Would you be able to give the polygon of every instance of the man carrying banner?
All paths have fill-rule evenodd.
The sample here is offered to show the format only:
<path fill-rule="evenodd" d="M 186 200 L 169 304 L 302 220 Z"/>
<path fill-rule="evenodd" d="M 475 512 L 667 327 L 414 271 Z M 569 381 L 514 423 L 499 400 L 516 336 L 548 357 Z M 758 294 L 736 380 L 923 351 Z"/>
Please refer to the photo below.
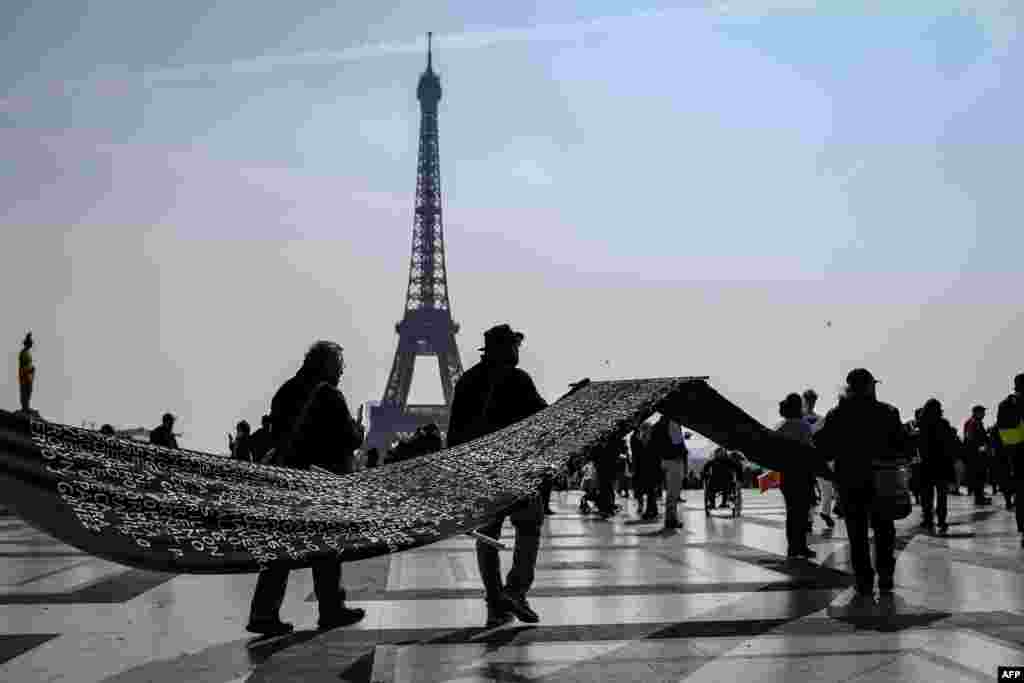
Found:
<path fill-rule="evenodd" d="M 524 335 L 503 323 L 485 332 L 481 360 L 462 375 L 455 387 L 448 429 L 448 448 L 453 447 L 499 430 L 526 418 L 547 407 L 547 403 L 539 394 L 530 375 L 518 367 L 519 351 Z M 526 623 L 537 623 L 539 618 L 526 601 L 526 594 L 533 583 L 544 511 L 540 494 L 517 505 L 508 515 L 516 531 L 513 565 L 502 587 L 499 551 L 491 544 L 478 540 L 476 548 L 479 569 L 484 586 L 487 609 L 486 627 L 493 628 L 507 623 L 515 617 Z M 489 524 L 479 529 L 480 533 L 493 539 L 499 538 L 506 515 L 500 515 Z"/>

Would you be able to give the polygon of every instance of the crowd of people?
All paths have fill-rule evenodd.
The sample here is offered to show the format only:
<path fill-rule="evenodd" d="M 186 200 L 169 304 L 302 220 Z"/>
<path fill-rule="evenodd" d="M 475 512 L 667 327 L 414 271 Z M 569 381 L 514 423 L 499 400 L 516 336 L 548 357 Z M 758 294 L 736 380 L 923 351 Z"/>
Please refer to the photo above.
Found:
<path fill-rule="evenodd" d="M 909 492 L 905 511 L 894 513 L 893 500 L 879 473 L 909 471 L 909 489 L 921 511 L 920 530 L 941 534 L 948 533 L 948 497 L 965 486 L 977 506 L 991 505 L 986 488 L 1003 495 L 1007 510 L 1014 510 L 1024 549 L 1024 507 L 1015 499 L 1024 486 L 1024 373 L 1014 377 L 1013 392 L 999 404 L 995 425 L 985 426 L 985 407 L 975 406 L 960 435 L 944 415 L 940 400 L 929 398 L 908 422 L 902 422 L 897 408 L 877 399 L 878 380 L 867 369 L 851 370 L 837 405 L 823 417 L 814 412 L 818 396 L 813 390 L 788 394 L 779 404 L 778 434 L 806 445 L 821 458 L 790 459 L 782 473 L 781 486 L 786 512 L 787 556 L 795 561 L 810 561 L 815 555 L 808 543 L 816 508 L 828 532 L 843 518 L 848 536 L 858 598 L 873 598 L 875 582 L 881 595 L 892 594 L 895 563 L 895 522 L 910 512 Z M 243 419 L 228 438 L 232 459 L 306 469 L 314 466 L 340 475 L 358 469 L 357 452 L 366 438 L 361 416 L 354 420 L 338 387 L 345 366 L 342 348 L 334 342 L 318 341 L 309 349 L 298 372 L 277 390 L 257 432 Z M 688 468 L 687 434 L 678 420 L 664 413 L 642 424 L 625 438 L 590 453 L 569 484 L 584 488 L 580 511 L 589 514 L 591 504 L 605 520 L 622 510 L 615 498 L 634 494 L 637 515 L 648 522 L 663 516 L 666 531 L 682 527 L 678 510 L 682 488 L 708 484 L 712 494 L 726 493 L 730 484 L 751 485 L 740 455 L 720 447 L 699 476 Z M 481 360 L 460 377 L 455 387 L 447 435 L 449 448 L 492 433 L 532 415 L 548 406 L 528 373 L 518 367 L 523 335 L 504 323 L 485 332 Z M 477 556 L 490 628 L 516 619 L 533 624 L 541 619 L 526 599 L 534 579 L 542 525 L 554 482 L 548 480 L 537 493 L 478 530 Z M 352 624 L 364 618 L 365 610 L 347 607 L 338 557 L 314 561 L 312 568 L 322 630 Z M 248 631 L 270 635 L 288 633 L 294 628 L 278 617 L 290 570 L 273 565 L 260 573 L 252 601 Z M 388 450 L 385 462 L 396 462 L 442 450 L 443 441 L 438 425 L 429 423 Z M 31 333 L 18 359 L 23 411 L 27 411 L 34 374 Z M 503 578 L 496 543 L 506 516 L 516 530 L 511 570 Z M 152 444 L 177 449 L 174 415 L 167 413 L 149 436 Z M 376 448 L 366 456 L 365 467 L 382 465 Z M 874 564 L 869 549 L 869 529 L 874 531 Z M 114 436 L 111 425 L 103 425 L 102 432 Z"/>

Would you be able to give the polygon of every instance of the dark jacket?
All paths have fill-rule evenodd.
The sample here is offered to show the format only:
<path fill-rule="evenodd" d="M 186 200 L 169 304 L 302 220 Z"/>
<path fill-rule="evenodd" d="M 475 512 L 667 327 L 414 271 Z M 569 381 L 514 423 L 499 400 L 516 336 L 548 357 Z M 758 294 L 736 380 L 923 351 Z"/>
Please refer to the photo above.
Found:
<path fill-rule="evenodd" d="M 862 398 L 850 398 L 844 400 L 827 415 L 824 426 L 813 436 L 815 446 L 821 449 L 827 459 L 835 461 L 835 481 L 840 490 L 855 494 L 873 491 L 873 462 L 905 463 L 909 460 L 908 437 L 897 408 L 876 399 Z"/>
<path fill-rule="evenodd" d="M 249 438 L 249 445 L 253 457 L 256 462 L 263 458 L 273 445 L 273 438 L 270 431 L 263 427 L 258 428 Z"/>
<path fill-rule="evenodd" d="M 521 369 L 513 367 L 499 367 L 482 360 L 462 375 L 455 387 L 448 428 L 448 444 L 450 448 L 502 429 L 526 418 L 547 407 L 546 401 L 540 396 L 530 375 Z"/>
<path fill-rule="evenodd" d="M 984 454 L 981 452 L 989 446 L 988 433 L 983 421 L 972 416 L 964 423 L 964 445 L 967 457 L 975 458 Z"/>
<path fill-rule="evenodd" d="M 926 481 L 941 482 L 951 482 L 956 479 L 954 463 L 962 454 L 962 446 L 952 425 L 944 418 L 926 418 L 921 421 L 918 442 L 918 452 L 922 461 L 922 476 Z"/>
<path fill-rule="evenodd" d="M 162 424 L 150 432 L 150 443 L 156 445 L 175 449 L 179 448 L 172 430 Z"/>
<path fill-rule="evenodd" d="M 303 407 L 319 383 L 319 379 L 301 371 L 284 383 L 273 397 L 271 405 L 271 417 L 274 427 L 275 447 L 280 448 L 291 438 L 290 460 L 283 462 L 284 466 L 306 469 L 313 464 L 336 473 L 347 473 L 354 470 L 354 460 L 353 451 L 361 445 L 362 439 L 341 392 L 336 388 L 326 385 L 321 386 L 312 402 L 304 424 L 295 432 L 295 424 Z"/>
<path fill-rule="evenodd" d="M 233 447 L 232 458 L 236 460 L 241 460 L 247 462 L 254 462 L 254 454 L 252 446 L 252 435 L 242 435 L 233 440 Z"/>
<path fill-rule="evenodd" d="M 807 461 L 802 467 L 796 465 L 797 460 L 793 460 L 794 465 L 787 468 L 783 475 L 781 488 L 785 496 L 799 499 L 810 500 L 813 496 L 814 485 L 816 477 L 813 468 L 813 463 Z M 784 420 L 776 429 L 777 432 L 795 441 L 809 445 L 812 444 L 811 425 L 808 421 L 801 417 Z"/>

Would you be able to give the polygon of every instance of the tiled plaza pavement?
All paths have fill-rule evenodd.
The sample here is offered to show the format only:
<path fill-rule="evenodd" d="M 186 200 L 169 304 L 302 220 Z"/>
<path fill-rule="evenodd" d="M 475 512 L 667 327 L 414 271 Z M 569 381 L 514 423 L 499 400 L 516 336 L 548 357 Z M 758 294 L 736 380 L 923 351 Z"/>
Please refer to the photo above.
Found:
<path fill-rule="evenodd" d="M 256 576 L 178 576 L 133 570 L 90 557 L 31 529 L 13 517 L 0 517 L 0 681 L 220 683 L 254 681 L 635 681 L 992 681 L 998 665 L 1024 665 L 1024 556 L 1011 514 L 999 507 L 975 508 L 967 497 L 951 497 L 950 534 L 945 539 L 916 534 L 917 513 L 900 523 L 895 599 L 869 608 L 847 608 L 852 593 L 845 533 L 841 521 L 832 539 L 816 533 L 811 544 L 819 558 L 812 564 L 786 562 L 782 502 L 778 492 L 746 491 L 744 517 L 734 520 L 723 510 L 706 519 L 700 491 L 687 491 L 682 531 L 665 533 L 658 524 L 638 523 L 632 508 L 611 521 L 580 517 L 574 509 L 578 494 L 555 494 L 556 515 L 547 518 L 532 603 L 542 617 L 540 625 L 518 623 L 487 632 L 472 540 L 462 537 L 394 556 L 346 565 L 345 576 L 352 603 L 367 608 L 367 619 L 357 626 L 318 634 L 309 570 L 293 573 L 282 617 L 297 624 L 295 634 L 272 640 L 252 639 L 243 629 Z"/>

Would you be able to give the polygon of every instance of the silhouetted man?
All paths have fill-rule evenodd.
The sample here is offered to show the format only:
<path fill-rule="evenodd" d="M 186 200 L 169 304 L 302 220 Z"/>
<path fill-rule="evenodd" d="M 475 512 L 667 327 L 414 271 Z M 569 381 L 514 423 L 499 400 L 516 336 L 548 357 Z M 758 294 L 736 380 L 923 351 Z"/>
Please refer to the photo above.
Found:
<path fill-rule="evenodd" d="M 254 460 L 251 441 L 251 428 L 249 424 L 246 420 L 241 420 L 236 426 L 236 433 L 234 437 L 228 434 L 230 452 L 233 459 L 252 463 Z"/>
<path fill-rule="evenodd" d="M 253 459 L 256 462 L 260 462 L 266 455 L 273 446 L 272 423 L 270 415 L 264 415 L 261 420 L 261 427 L 250 435 L 249 441 Z"/>
<path fill-rule="evenodd" d="M 35 372 L 35 368 L 31 352 L 34 344 L 31 332 L 28 332 L 23 341 L 23 347 L 19 354 L 18 365 L 18 370 L 19 390 L 21 410 L 26 413 L 30 412 L 30 402 L 34 386 Z"/>
<path fill-rule="evenodd" d="M 973 494 L 975 504 L 981 506 L 992 504 L 991 500 L 985 496 L 985 486 L 988 476 L 989 442 L 988 435 L 984 422 L 986 411 L 985 406 L 975 405 L 972 409 L 972 415 L 964 424 L 963 428 L 964 450 L 964 455 L 968 469 L 969 485 L 969 493 Z"/>
<path fill-rule="evenodd" d="M 465 372 L 455 387 L 449 424 L 448 443 L 451 448 L 511 425 L 545 408 L 548 404 L 539 394 L 530 375 L 518 368 L 519 351 L 524 335 L 504 324 L 493 327 L 484 334 L 485 344 L 480 362 Z M 478 541 L 476 546 L 479 569 L 484 586 L 487 609 L 487 627 L 495 627 L 509 622 L 513 615 L 526 623 L 537 623 L 540 617 L 530 608 L 525 596 L 533 582 L 544 512 L 539 494 L 521 503 L 508 514 L 516 531 L 513 565 L 502 587 L 500 560 L 496 547 Z M 499 538 L 505 517 L 504 513 L 478 531 L 492 538 Z"/>
<path fill-rule="evenodd" d="M 1022 534 L 1021 547 L 1024 548 L 1024 503 L 1020 494 L 1024 489 L 1024 372 L 1014 377 L 1014 392 L 1000 403 L 997 412 L 997 424 L 1000 447 L 1012 470 L 1013 486 L 1015 492 L 1014 499 L 1018 532 Z"/>
<path fill-rule="evenodd" d="M 338 387 L 344 368 L 343 349 L 332 341 L 318 341 L 307 352 L 302 368 L 277 391 L 271 404 L 271 417 L 275 435 L 275 464 L 307 470 L 312 464 L 339 473 L 353 471 L 353 451 L 361 445 L 364 437 L 362 426 L 355 422 Z M 326 630 L 353 624 L 365 617 L 364 610 L 345 606 L 345 592 L 341 585 L 341 561 L 336 555 L 314 561 L 311 566 L 319 611 L 319 629 Z M 272 565 L 260 573 L 252 601 L 248 631 L 268 635 L 279 635 L 293 631 L 293 625 L 280 620 L 279 613 L 286 591 L 289 568 Z"/>
<path fill-rule="evenodd" d="M 834 490 L 833 483 L 827 479 L 818 476 L 817 481 L 821 496 L 819 515 L 829 530 L 834 529 L 835 522 L 832 516 L 834 497 Z M 822 417 L 815 412 L 815 407 L 818 400 L 818 395 L 814 389 L 809 388 L 803 392 L 804 419 L 811 428 L 812 435 L 820 429 L 824 424 Z"/>
<path fill-rule="evenodd" d="M 150 443 L 154 445 L 162 446 L 167 448 L 178 449 L 178 445 L 173 430 L 175 420 L 175 416 L 170 413 L 165 413 L 162 417 L 162 424 L 150 432 Z"/>
<path fill-rule="evenodd" d="M 876 571 L 879 591 L 884 594 L 892 593 L 895 564 L 895 525 L 892 519 L 884 517 L 872 508 L 875 500 L 874 461 L 904 464 L 907 460 L 907 436 L 897 409 L 876 398 L 876 380 L 868 370 L 860 368 L 848 373 L 846 394 L 837 407 L 829 413 L 823 426 L 814 436 L 815 445 L 823 449 L 826 459 L 835 460 L 835 477 L 842 501 L 851 550 L 851 561 L 856 577 L 856 588 L 859 599 L 869 599 L 873 596 Z M 874 531 L 876 567 L 872 567 L 868 541 L 869 525 Z"/>

